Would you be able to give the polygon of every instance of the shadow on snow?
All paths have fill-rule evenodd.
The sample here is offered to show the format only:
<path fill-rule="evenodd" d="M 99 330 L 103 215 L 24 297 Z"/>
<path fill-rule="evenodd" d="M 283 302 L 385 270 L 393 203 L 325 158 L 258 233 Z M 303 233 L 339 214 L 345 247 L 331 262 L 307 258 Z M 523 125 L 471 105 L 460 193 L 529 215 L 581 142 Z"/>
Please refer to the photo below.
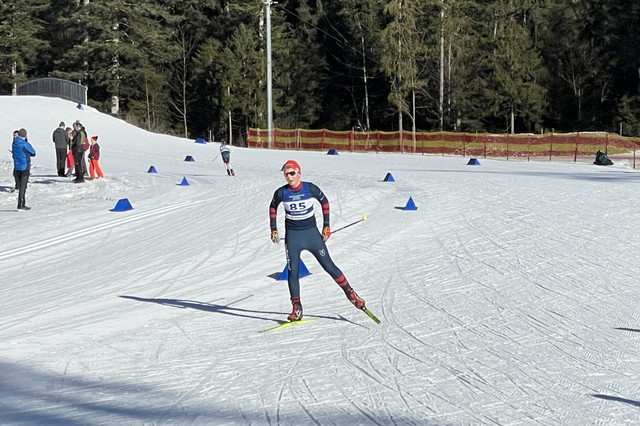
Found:
<path fill-rule="evenodd" d="M 133 296 L 121 295 L 118 297 L 141 302 L 149 302 L 181 309 L 192 309 L 221 314 L 254 319 L 258 319 L 268 321 L 272 321 L 278 323 L 282 323 L 282 317 L 289 314 L 277 311 L 262 311 L 231 307 L 232 305 L 248 298 L 248 296 L 239 300 L 226 305 L 221 305 L 190 300 L 149 298 L 144 298 Z M 341 316 L 309 315 L 305 315 L 305 317 L 319 318 L 339 321 L 352 322 Z M 281 317 L 277 319 L 265 317 L 264 315 L 277 315 Z"/>

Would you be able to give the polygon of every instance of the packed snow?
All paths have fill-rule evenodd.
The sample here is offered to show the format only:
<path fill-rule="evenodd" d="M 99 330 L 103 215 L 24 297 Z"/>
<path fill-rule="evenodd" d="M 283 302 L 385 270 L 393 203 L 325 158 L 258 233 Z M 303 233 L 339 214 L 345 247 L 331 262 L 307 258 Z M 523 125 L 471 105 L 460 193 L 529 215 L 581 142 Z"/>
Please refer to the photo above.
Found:
<path fill-rule="evenodd" d="M 640 173 L 620 163 L 607 167 L 583 164 L 480 159 L 480 166 L 467 166 L 468 158 L 418 155 L 308 152 L 233 148 L 231 160 L 237 176 L 228 177 L 219 156 L 219 143 L 198 144 L 191 140 L 150 133 L 88 107 L 58 99 L 39 97 L 0 97 L 1 131 L 10 149 L 12 130 L 24 127 L 37 152 L 26 197 L 30 212 L 16 211 L 10 151 L 0 153 L 0 425 L 101 425 L 130 424 L 277 425 L 625 425 L 640 424 Z M 378 325 L 349 303 L 340 289 L 307 252 L 301 259 L 312 274 L 300 279 L 306 323 L 267 333 L 261 332 L 285 319 L 291 309 L 286 281 L 277 280 L 285 267 L 284 247 L 269 241 L 268 205 L 275 189 L 285 183 L 279 167 L 290 157 L 301 163 L 303 179 L 316 183 L 330 199 L 333 229 L 367 218 L 334 234 L 327 244 L 333 259 L 382 323 Z M 68 125 L 80 119 L 90 135 L 98 135 L 105 178 L 77 184 L 56 175 L 52 133 L 62 119 Z M 127 199 L 133 210 L 112 211 L 120 199 Z M 283 235 L 283 208 L 279 210 L 279 229 Z M 418 210 L 404 209 L 411 197 Z M 382 181 L 389 172 L 396 182 Z"/>

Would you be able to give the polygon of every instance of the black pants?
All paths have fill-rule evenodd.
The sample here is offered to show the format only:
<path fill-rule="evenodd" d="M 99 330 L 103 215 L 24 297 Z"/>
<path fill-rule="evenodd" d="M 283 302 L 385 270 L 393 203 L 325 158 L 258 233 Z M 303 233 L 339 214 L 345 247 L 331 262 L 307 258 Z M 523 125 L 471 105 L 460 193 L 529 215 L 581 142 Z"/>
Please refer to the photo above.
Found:
<path fill-rule="evenodd" d="M 65 176 L 67 149 L 65 148 L 56 148 L 56 160 L 57 172 L 58 176 Z"/>
<path fill-rule="evenodd" d="M 30 174 L 30 170 L 18 171 L 17 169 L 15 172 L 16 179 L 18 186 L 19 193 L 18 194 L 18 208 L 25 207 L 25 198 L 27 185 Z"/>
<path fill-rule="evenodd" d="M 324 270 L 335 280 L 343 277 L 343 273 L 335 264 L 332 260 L 327 249 L 326 245 L 317 229 L 315 228 L 300 230 L 286 230 L 285 239 L 285 247 L 287 259 L 288 271 L 288 284 L 291 297 L 300 297 L 299 271 L 300 255 L 303 250 L 309 251 L 316 259 Z"/>
<path fill-rule="evenodd" d="M 84 177 L 86 170 L 84 159 L 84 152 L 73 151 L 74 163 L 76 180 L 84 181 Z"/>

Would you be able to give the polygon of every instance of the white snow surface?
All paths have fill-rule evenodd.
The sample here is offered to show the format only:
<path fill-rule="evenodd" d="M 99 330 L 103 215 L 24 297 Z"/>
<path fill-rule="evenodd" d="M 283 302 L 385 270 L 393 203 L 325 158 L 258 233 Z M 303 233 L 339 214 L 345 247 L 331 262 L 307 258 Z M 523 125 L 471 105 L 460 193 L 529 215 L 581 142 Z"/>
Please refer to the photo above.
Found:
<path fill-rule="evenodd" d="M 198 144 L 191 140 L 150 133 L 88 107 L 78 110 L 75 103 L 46 97 L 0 97 L 1 132 L 9 149 L 12 130 L 24 127 L 36 151 L 26 200 L 32 211 L 17 212 L 9 151 L 0 151 L 0 425 L 105 425 L 126 424 L 287 425 L 630 425 L 640 424 L 640 173 L 621 164 L 608 167 L 581 164 L 480 159 L 480 166 L 467 166 L 467 157 L 309 152 L 233 148 L 232 161 L 237 176 L 228 178 L 218 154 L 219 143 Z M 279 168 L 290 157 L 301 163 L 303 179 L 316 183 L 329 197 L 334 230 L 367 216 L 364 221 L 335 233 L 327 243 L 331 256 L 382 323 L 378 325 L 354 307 L 308 252 L 301 257 L 312 274 L 301 279 L 302 301 L 308 323 L 263 334 L 291 312 L 287 283 L 275 279 L 285 268 L 284 246 L 269 241 L 268 205 L 275 189 L 285 183 Z M 52 133 L 62 119 L 69 125 L 80 118 L 90 135 L 99 135 L 105 179 L 76 184 L 56 175 Z M 110 211 L 122 197 L 130 201 L 133 211 Z M 403 210 L 410 196 L 419 209 Z M 282 206 L 278 217 L 281 236 L 284 232 Z M 382 182 L 388 172 L 396 182 Z M 185 176 L 190 186 L 178 185 Z"/>

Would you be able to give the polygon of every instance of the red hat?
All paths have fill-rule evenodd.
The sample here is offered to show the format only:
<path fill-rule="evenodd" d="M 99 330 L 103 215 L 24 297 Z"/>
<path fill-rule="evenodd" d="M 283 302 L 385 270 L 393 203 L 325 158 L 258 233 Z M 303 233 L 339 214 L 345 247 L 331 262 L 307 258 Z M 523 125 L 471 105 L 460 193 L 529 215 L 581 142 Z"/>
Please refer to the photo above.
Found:
<path fill-rule="evenodd" d="M 281 169 L 281 171 L 283 171 L 287 169 L 294 169 L 298 171 L 299 173 L 301 170 L 301 168 L 297 161 L 293 160 L 287 160 L 284 164 Z"/>
<path fill-rule="evenodd" d="M 92 141 L 96 141 L 98 140 L 98 136 L 92 136 L 91 139 Z"/>

